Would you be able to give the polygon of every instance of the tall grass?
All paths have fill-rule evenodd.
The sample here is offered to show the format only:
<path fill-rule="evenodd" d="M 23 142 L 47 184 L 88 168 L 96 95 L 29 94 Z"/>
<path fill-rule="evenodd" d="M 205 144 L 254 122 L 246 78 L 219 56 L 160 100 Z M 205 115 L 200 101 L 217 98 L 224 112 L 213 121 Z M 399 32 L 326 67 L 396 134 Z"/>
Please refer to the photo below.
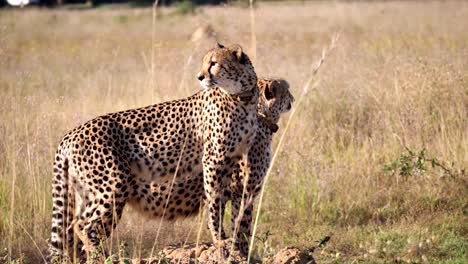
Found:
<path fill-rule="evenodd" d="M 468 3 L 461 2 L 433 2 L 349 3 L 333 2 L 258 4 L 255 10 L 256 70 L 260 77 L 284 77 L 290 82 L 292 91 L 298 98 L 309 75 L 310 64 L 336 31 L 340 31 L 340 42 L 328 62 L 323 65 L 318 86 L 303 97 L 280 148 L 267 185 L 257 227 L 258 237 L 270 237 L 254 243 L 255 256 L 268 255 L 286 245 L 312 246 L 324 236 L 331 235 L 330 243 L 313 254 L 321 262 L 453 261 L 463 262 L 466 258 L 467 235 L 466 222 L 467 187 L 466 176 L 467 152 L 468 68 L 467 53 Z M 53 154 L 62 135 L 77 125 L 100 114 L 156 103 L 189 95 L 199 89 L 195 76 L 203 53 L 211 47 L 197 46 L 188 40 L 198 24 L 209 23 L 218 31 L 218 38 L 225 43 L 238 43 L 247 48 L 251 43 L 251 10 L 234 7 L 207 7 L 190 16 L 171 15 L 171 10 L 162 8 L 154 18 L 151 9 L 103 8 L 90 10 L 42 9 L 0 10 L 0 156 L 0 260 L 21 259 L 30 263 L 40 263 L 50 231 L 51 201 L 51 173 Z M 130 255 L 148 257 L 160 222 L 143 219 L 129 209 L 125 213 L 113 239 L 114 243 L 127 242 Z M 163 224 L 157 246 L 197 239 L 198 220 L 194 218 Z M 200 240 L 209 239 L 206 229 L 201 228 Z M 450 171 L 430 164 L 434 158 Z M 418 153 L 425 149 L 425 159 L 418 159 Z M 153 18 L 157 28 L 157 34 L 152 32 Z M 187 76 L 181 86 L 179 76 Z"/>
<path fill-rule="evenodd" d="M 279 152 L 282 148 L 282 144 L 290 126 L 292 118 L 293 118 L 297 110 L 301 105 L 302 101 L 310 90 L 314 89 L 318 84 L 319 80 L 317 78 L 318 71 L 325 61 L 326 55 L 336 47 L 339 36 L 337 32 L 332 39 L 330 46 L 326 50 L 325 47 L 322 51 L 322 55 L 318 61 L 314 64 L 312 64 L 310 76 L 306 82 L 302 91 L 287 121 L 282 134 L 279 140 L 271 158 L 271 162 L 266 172 L 258 200 L 259 200 L 256 213 L 254 222 L 252 224 L 252 235 L 250 239 L 249 246 L 249 251 L 248 255 L 247 262 L 250 263 L 252 252 L 253 245 L 255 240 L 257 227 L 259 223 L 259 218 L 262 207 L 263 198 L 265 193 L 265 188 Z"/>

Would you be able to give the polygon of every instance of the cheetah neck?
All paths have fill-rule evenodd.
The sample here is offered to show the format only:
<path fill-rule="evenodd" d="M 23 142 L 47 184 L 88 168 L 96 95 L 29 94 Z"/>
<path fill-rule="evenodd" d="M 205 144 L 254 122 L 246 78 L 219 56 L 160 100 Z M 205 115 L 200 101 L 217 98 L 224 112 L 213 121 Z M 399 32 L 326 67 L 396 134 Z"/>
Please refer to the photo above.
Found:
<path fill-rule="evenodd" d="M 235 95 L 235 96 L 239 102 L 251 103 L 256 95 L 255 90 L 249 90 Z"/>
<path fill-rule="evenodd" d="M 278 131 L 279 127 L 276 122 L 272 121 L 274 120 L 269 119 L 264 115 L 259 113 L 258 118 L 258 120 L 261 122 L 259 123 L 263 125 L 267 128 L 268 128 L 272 135 Z"/>

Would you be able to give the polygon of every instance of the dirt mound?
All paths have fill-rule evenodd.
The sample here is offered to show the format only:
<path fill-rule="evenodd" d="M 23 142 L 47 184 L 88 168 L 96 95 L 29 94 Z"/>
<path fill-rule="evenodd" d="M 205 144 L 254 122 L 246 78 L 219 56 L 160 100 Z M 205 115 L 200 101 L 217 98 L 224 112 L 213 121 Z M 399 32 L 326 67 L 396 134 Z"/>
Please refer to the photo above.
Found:
<path fill-rule="evenodd" d="M 194 263 L 207 264 L 227 263 L 238 264 L 242 264 L 247 263 L 247 258 L 240 255 L 235 251 L 230 254 L 230 243 L 224 243 L 218 246 L 215 246 L 210 243 L 201 243 L 198 245 L 192 244 L 181 246 L 177 246 L 177 245 L 164 248 L 160 253 L 158 259 L 154 259 L 150 261 L 142 261 L 141 264 L 171 263 L 190 264 Z M 254 260 L 249 263 L 287 264 L 311 264 L 316 263 L 309 252 L 301 250 L 295 247 L 286 247 L 273 256 L 263 260 Z"/>
<path fill-rule="evenodd" d="M 280 264 L 286 263 L 289 264 L 314 264 L 316 263 L 309 251 L 302 251 L 299 249 L 295 247 L 286 247 L 281 250 L 275 255 L 265 260 L 263 263 Z"/>

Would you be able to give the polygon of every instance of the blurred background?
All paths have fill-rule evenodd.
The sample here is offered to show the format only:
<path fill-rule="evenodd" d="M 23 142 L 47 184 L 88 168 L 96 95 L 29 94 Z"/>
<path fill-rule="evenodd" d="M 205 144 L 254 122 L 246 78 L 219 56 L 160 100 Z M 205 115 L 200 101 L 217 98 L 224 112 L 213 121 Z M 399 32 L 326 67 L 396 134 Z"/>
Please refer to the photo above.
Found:
<path fill-rule="evenodd" d="M 152 5 L 155 1 L 145 0 L 81 0 L 0 0 L 0 5 L 3 6 L 7 5 L 12 6 L 23 6 L 34 5 L 52 7 L 56 7 L 61 6 L 67 4 L 84 4 L 95 7 L 99 5 L 104 5 L 124 3 L 128 3 L 134 6 L 143 6 Z M 196 6 L 201 5 L 216 5 L 234 1 L 222 0 L 162 0 L 157 3 L 162 6 L 179 5 L 181 4 L 186 5 Z M 247 3 L 249 0 L 242 0 Z"/>
<path fill-rule="evenodd" d="M 196 78 L 203 54 L 219 41 L 224 44 L 239 43 L 252 59 L 259 77 L 282 77 L 289 81 L 296 100 L 296 115 L 286 114 L 282 119 L 272 147 L 279 152 L 268 182 L 258 225 L 255 253 L 257 257 L 269 256 L 286 246 L 313 247 L 325 239 L 326 243 L 312 253 L 319 263 L 466 263 L 468 243 L 468 190 L 467 186 L 468 144 L 468 1 L 255 1 L 252 6 L 243 1 L 160 1 L 156 8 L 148 1 L 115 2 L 115 1 L 20 3 L 14 8 L 3 0 L 0 12 L 0 263 L 40 263 L 46 251 L 50 231 L 52 162 L 54 153 L 63 135 L 83 122 L 106 113 L 144 106 L 191 95 L 201 89 Z M 147 258 L 153 245 L 158 249 L 173 243 L 195 241 L 200 229 L 202 240 L 210 241 L 205 222 L 198 217 L 163 224 L 162 231 L 155 242 L 159 219 L 145 219 L 128 207 L 114 236 L 106 245 L 110 252 L 116 252 L 121 245 L 132 258 Z M 303 88 L 310 76 L 311 70 L 336 33 L 340 36 L 336 47 L 327 57 L 316 78 L 316 84 L 305 94 Z M 284 144 L 278 147 L 278 138 L 284 133 Z M 290 128 L 285 131 L 285 123 L 290 118 Z"/>

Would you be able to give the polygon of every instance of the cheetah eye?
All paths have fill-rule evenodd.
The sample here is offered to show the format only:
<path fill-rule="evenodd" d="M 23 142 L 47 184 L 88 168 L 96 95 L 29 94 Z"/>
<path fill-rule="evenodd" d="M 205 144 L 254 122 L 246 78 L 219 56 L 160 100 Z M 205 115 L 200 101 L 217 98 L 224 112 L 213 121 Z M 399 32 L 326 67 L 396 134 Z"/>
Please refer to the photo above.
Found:
<path fill-rule="evenodd" d="M 212 61 L 211 62 L 211 66 L 215 66 L 217 63 L 218 62 Z"/>

